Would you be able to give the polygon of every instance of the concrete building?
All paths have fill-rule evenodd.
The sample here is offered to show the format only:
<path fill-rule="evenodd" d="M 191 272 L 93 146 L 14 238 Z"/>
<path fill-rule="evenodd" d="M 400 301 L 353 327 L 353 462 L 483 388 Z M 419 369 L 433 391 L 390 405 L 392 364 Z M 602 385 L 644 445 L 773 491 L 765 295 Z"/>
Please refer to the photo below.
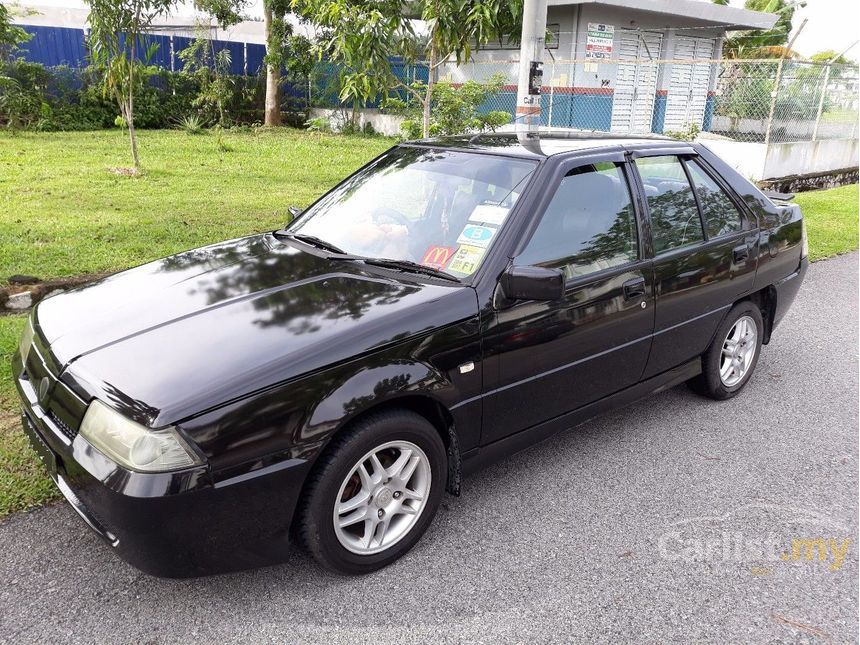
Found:
<path fill-rule="evenodd" d="M 708 131 L 713 110 L 717 68 L 711 61 L 720 57 L 725 32 L 730 30 L 769 29 L 776 23 L 777 16 L 734 7 L 713 4 L 708 0 L 549 0 L 547 27 L 550 34 L 544 58 L 543 121 L 545 125 L 611 131 L 661 132 L 695 126 Z M 460 67 L 447 66 L 441 74 L 456 83 L 470 79 L 483 80 L 500 72 L 513 81 L 513 87 L 505 87 L 509 104 L 515 105 L 516 66 L 509 62 L 518 59 L 519 51 L 514 43 L 491 44 L 474 55 L 474 62 Z"/>

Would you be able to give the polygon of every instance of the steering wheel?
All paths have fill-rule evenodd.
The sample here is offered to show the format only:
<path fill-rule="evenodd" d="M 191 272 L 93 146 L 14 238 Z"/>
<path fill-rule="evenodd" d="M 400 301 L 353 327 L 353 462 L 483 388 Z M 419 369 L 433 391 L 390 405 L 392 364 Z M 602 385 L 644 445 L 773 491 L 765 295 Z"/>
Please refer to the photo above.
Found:
<path fill-rule="evenodd" d="M 372 215 L 375 222 L 378 215 L 382 217 L 386 217 L 407 228 L 411 233 L 411 226 L 412 222 L 401 212 L 393 208 L 386 206 L 378 206 L 373 210 Z"/>

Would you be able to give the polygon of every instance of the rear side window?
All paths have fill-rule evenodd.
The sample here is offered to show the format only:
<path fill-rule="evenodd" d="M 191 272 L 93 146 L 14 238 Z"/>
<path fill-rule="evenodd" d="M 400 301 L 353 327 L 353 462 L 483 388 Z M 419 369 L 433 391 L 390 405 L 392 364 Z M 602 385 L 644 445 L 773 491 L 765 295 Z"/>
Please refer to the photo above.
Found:
<path fill-rule="evenodd" d="M 689 171 L 698 196 L 707 232 L 709 238 L 736 232 L 742 230 L 742 222 L 740 214 L 733 202 L 720 186 L 693 160 L 686 164 Z"/>
<path fill-rule="evenodd" d="M 638 258 L 638 246 L 635 217 L 628 185 L 622 169 L 612 161 L 578 167 L 562 179 L 547 209 L 526 248 L 516 261 L 518 265 L 540 265 L 561 269 L 569 279 L 627 263 Z"/>
<path fill-rule="evenodd" d="M 642 179 L 650 212 L 653 242 L 657 254 L 704 241 L 704 234 L 700 216 L 695 197 L 680 159 L 674 156 L 661 156 L 640 158 L 636 160 L 636 165 Z"/>

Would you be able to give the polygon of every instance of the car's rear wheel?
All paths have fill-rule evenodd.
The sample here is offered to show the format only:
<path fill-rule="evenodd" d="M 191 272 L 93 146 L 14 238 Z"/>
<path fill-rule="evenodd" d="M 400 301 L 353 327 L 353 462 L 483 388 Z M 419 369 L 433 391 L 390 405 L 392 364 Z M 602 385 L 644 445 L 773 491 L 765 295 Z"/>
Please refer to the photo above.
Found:
<path fill-rule="evenodd" d="M 701 394 L 717 400 L 723 400 L 733 397 L 746 385 L 755 369 L 761 349 L 763 334 L 763 319 L 759 309 L 754 302 L 745 301 L 735 305 L 717 331 L 713 342 L 702 358 L 702 374 L 690 382 L 691 387 Z"/>
<path fill-rule="evenodd" d="M 392 410 L 362 418 L 334 440 L 316 466 L 310 479 L 302 505 L 299 529 L 302 541 L 314 557 L 327 568 L 340 573 L 355 574 L 367 573 L 383 567 L 405 554 L 418 540 L 432 521 L 445 488 L 447 461 L 445 447 L 436 429 L 420 415 L 404 410 Z"/>

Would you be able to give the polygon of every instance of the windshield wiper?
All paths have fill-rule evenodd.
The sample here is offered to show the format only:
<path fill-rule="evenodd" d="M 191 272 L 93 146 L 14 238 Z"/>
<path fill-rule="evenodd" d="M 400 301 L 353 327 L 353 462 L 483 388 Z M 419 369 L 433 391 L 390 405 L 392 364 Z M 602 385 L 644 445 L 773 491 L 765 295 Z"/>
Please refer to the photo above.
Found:
<path fill-rule="evenodd" d="M 400 260 L 381 258 L 362 258 L 363 262 L 367 264 L 417 273 L 421 273 L 456 282 L 461 282 L 461 280 L 452 274 L 439 269 L 414 262 L 406 260 Z"/>
<path fill-rule="evenodd" d="M 327 251 L 341 255 L 347 255 L 346 252 L 335 245 L 322 239 L 312 235 L 297 233 L 291 233 L 283 231 L 277 231 L 275 234 L 279 236 L 291 237 L 304 243 Z"/>

